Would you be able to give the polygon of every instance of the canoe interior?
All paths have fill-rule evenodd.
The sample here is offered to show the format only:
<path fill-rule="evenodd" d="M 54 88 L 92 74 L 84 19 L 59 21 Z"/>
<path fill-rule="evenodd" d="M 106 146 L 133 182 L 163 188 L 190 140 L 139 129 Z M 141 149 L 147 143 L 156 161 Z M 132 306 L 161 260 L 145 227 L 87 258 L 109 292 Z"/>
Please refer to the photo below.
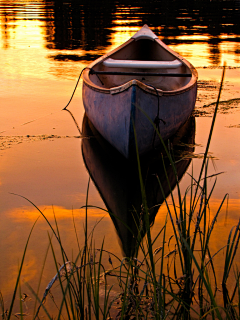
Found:
<path fill-rule="evenodd" d="M 166 77 L 160 76 L 160 77 L 145 75 L 147 76 L 117 75 L 102 75 L 90 74 L 90 80 L 97 86 L 110 89 L 110 88 L 119 86 L 133 79 L 136 79 L 146 84 L 148 84 L 164 91 L 171 91 L 179 89 L 188 84 L 192 77 Z M 159 41 L 154 41 L 146 39 L 138 40 L 131 39 L 127 45 L 121 48 L 108 57 L 113 59 L 149 61 L 171 61 L 176 60 L 176 56 L 171 53 L 160 45 Z M 132 68 L 107 67 L 103 65 L 103 60 L 96 64 L 93 68 L 95 71 L 128 72 L 161 73 L 172 73 L 191 74 L 191 71 L 185 63 L 183 62 L 181 67 L 170 69 L 163 69 L 159 68 L 155 69 L 149 68 L 150 69 Z"/>

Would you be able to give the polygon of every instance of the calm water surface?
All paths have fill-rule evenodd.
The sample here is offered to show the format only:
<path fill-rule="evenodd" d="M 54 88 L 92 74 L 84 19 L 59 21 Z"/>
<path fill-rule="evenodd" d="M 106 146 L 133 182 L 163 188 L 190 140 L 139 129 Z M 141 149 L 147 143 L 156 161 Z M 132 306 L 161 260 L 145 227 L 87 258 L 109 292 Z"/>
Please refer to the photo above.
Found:
<path fill-rule="evenodd" d="M 43 211 L 49 220 L 53 223 L 53 211 L 56 215 L 64 245 L 70 256 L 77 253 L 77 244 L 72 219 L 74 215 L 80 243 L 83 243 L 84 208 L 89 175 L 83 159 L 79 129 L 82 125 L 84 112 L 81 93 L 81 81 L 69 108 L 78 125 L 73 120 L 72 116 L 66 111 L 61 111 L 70 98 L 81 70 L 91 61 L 124 42 L 136 32 L 146 22 L 157 35 L 173 49 L 190 61 L 197 69 L 199 76 L 196 110 L 195 149 L 193 162 L 194 172 L 198 173 L 201 161 L 199 158 L 204 151 L 209 131 L 213 109 L 212 104 L 217 98 L 223 63 L 227 64 L 224 88 L 221 97 L 222 101 L 216 123 L 210 151 L 213 159 L 208 173 L 224 172 L 219 177 L 212 197 L 210 215 L 213 216 L 225 194 L 229 193 L 229 206 L 227 215 L 224 209 L 220 215 L 212 246 L 215 252 L 225 244 L 230 228 L 237 223 L 240 216 L 240 150 L 239 146 L 240 130 L 240 46 L 239 35 L 240 1 L 194 1 L 189 5 L 188 1 L 168 1 L 168 8 L 165 1 L 134 1 L 132 6 L 122 1 L 98 1 L 93 4 L 84 0 L 80 6 L 74 1 L 0 1 L 0 185 L 0 238 L 1 258 L 0 289 L 8 306 L 15 283 L 18 267 L 29 232 L 39 213 L 31 203 L 22 197 L 27 198 Z M 36 289 L 47 247 L 49 227 L 41 216 L 34 230 L 28 249 L 23 272 L 22 282 L 28 282 Z M 97 225 L 94 235 L 97 245 L 105 238 L 105 248 L 119 256 L 125 255 L 127 250 L 109 215 L 98 209 L 92 209 L 88 211 L 89 230 L 103 217 L 102 221 Z M 43 290 L 56 272 L 51 255 L 48 255 L 42 279 Z M 89 205 L 106 208 L 94 184 L 90 182 Z M 154 236 L 165 221 L 166 208 L 161 207 L 155 217 L 155 222 L 152 230 Z M 189 185 L 189 177 L 185 174 L 181 182 L 183 190 Z M 110 198 L 119 197 L 115 194 L 120 189 L 118 185 Z M 33 308 L 30 300 L 25 307 Z M 116 167 L 117 174 L 123 170 Z M 108 175 L 105 173 L 106 184 Z M 219 270 L 223 267 L 219 264 Z"/>

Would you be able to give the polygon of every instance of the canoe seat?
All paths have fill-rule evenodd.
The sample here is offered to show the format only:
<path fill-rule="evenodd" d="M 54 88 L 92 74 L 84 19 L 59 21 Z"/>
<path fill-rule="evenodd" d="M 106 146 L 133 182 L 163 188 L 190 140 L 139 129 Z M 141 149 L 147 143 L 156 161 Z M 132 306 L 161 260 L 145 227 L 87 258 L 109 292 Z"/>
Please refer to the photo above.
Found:
<path fill-rule="evenodd" d="M 108 67 L 127 68 L 146 68 L 144 69 L 151 68 L 157 68 L 166 69 L 168 68 L 173 69 L 182 66 L 182 62 L 176 59 L 172 61 L 151 61 L 131 60 L 118 60 L 110 58 L 108 58 L 103 62 L 104 66 Z"/>

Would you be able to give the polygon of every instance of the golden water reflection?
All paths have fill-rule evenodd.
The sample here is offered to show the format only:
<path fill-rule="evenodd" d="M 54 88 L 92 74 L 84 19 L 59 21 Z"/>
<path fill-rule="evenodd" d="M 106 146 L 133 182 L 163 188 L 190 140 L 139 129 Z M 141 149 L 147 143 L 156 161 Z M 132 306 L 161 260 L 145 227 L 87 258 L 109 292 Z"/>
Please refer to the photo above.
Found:
<path fill-rule="evenodd" d="M 159 12 L 162 18 L 156 19 L 157 10 L 162 10 L 162 8 L 151 8 L 150 3 L 146 15 L 153 11 L 152 21 L 148 21 L 148 15 L 144 18 L 144 12 L 145 8 L 141 6 L 123 6 L 120 4 L 111 3 L 112 12 L 108 11 L 104 12 L 103 19 L 99 21 L 99 26 L 90 28 L 86 20 L 85 15 L 93 15 L 95 11 L 89 13 L 87 5 L 78 6 L 74 4 L 58 5 L 54 1 L 50 2 L 41 1 L 32 8 L 31 3 L 25 6 L 17 1 L 12 2 L 10 6 L 6 6 L 5 1 L 1 1 L 2 5 L 1 14 L 1 20 L 2 40 L 3 48 L 8 49 L 16 45 L 16 41 L 19 41 L 19 50 L 21 47 L 21 41 L 24 47 L 29 43 L 42 47 L 44 46 L 50 50 L 64 50 L 68 49 L 73 50 L 83 49 L 86 53 L 92 50 L 98 51 L 104 49 L 107 51 L 111 48 L 120 44 L 125 41 L 145 23 L 149 23 L 152 28 L 166 43 L 172 45 L 178 52 L 178 46 L 181 53 L 187 50 L 181 50 L 181 46 L 188 46 L 188 56 L 196 57 L 202 52 L 207 53 L 202 56 L 202 61 L 191 60 L 199 66 L 220 65 L 226 59 L 232 66 L 236 64 L 234 57 L 238 56 L 238 45 L 237 36 L 233 34 L 233 30 L 236 26 L 235 19 L 239 9 L 235 6 L 235 11 L 230 9 L 231 3 L 226 9 L 223 3 L 220 3 L 221 8 L 217 8 L 225 13 L 220 24 L 215 23 L 216 8 L 214 8 L 215 4 L 211 4 L 207 17 L 204 16 L 204 12 L 195 4 L 196 8 L 191 12 L 187 13 L 188 8 L 180 7 L 178 12 L 172 11 L 166 22 L 163 10 Z M 214 22 L 213 26 L 208 22 L 211 17 Z M 227 47 L 222 41 L 227 40 Z M 24 9 L 24 15 L 20 11 Z M 189 15 L 193 17 L 189 21 Z M 29 62 L 33 57 L 29 57 Z M 226 33 L 227 29 L 231 32 Z M 98 10 L 102 10 L 99 6 Z M 168 21 L 168 25 L 164 24 Z"/>
<path fill-rule="evenodd" d="M 12 288 L 14 287 L 17 276 L 18 269 L 15 261 L 21 259 L 26 240 L 34 221 L 39 214 L 36 210 L 26 206 L 22 212 L 16 210 L 9 212 L 9 217 L 12 221 L 11 231 L 1 243 L 8 249 L 4 253 L 4 259 L 1 260 L 0 265 L 3 271 L 6 267 L 6 260 L 9 265 L 8 271 L 4 276 L 0 275 L 1 290 L 5 298 L 11 298 Z M 80 243 L 81 249 L 85 243 L 83 238 L 85 214 L 84 209 L 78 210 L 73 210 L 62 207 L 49 207 L 39 207 L 54 226 L 54 221 L 53 210 L 55 214 L 63 243 L 68 255 L 74 260 L 78 253 L 78 246 L 75 233 L 76 228 Z M 53 234 L 44 219 L 40 218 L 33 232 L 29 245 L 22 275 L 22 291 L 30 294 L 24 284 L 24 282 L 31 283 L 32 288 L 37 288 L 40 272 L 49 242 L 47 233 Z M 224 260 L 225 247 L 229 233 L 239 217 L 240 200 L 229 200 L 227 212 L 225 204 L 220 214 L 213 233 L 210 247 L 212 255 L 222 248 L 222 249 L 214 259 Z M 96 225 L 94 233 L 96 241 L 95 248 L 100 247 L 104 238 L 104 248 L 120 257 L 121 253 L 115 231 L 110 217 L 97 208 L 88 212 L 89 231 Z M 52 255 L 50 251 L 44 269 L 44 276 L 41 282 L 41 293 L 45 288 L 56 272 Z M 167 207 L 163 204 L 155 218 L 154 224 L 151 230 L 153 240 L 164 224 L 167 212 Z M 218 209 L 222 199 L 213 198 L 210 203 L 210 221 L 212 220 Z M 215 268 L 216 276 L 221 279 L 223 265 L 215 262 Z M 168 218 L 168 227 L 166 231 L 166 239 L 170 239 L 173 234 L 170 218 Z M 53 236 L 53 244 L 56 256 L 59 253 L 58 244 Z M 161 246 L 161 237 L 154 245 L 154 249 Z M 108 264 L 108 255 L 102 261 L 107 268 Z M 9 243 L 14 244 L 14 251 L 9 247 Z M 238 254 L 234 263 L 240 263 Z M 4 230 L 5 224 L 3 224 L 0 229 Z M 142 258 L 141 251 L 138 259 Z M 75 227 L 72 218 L 73 214 Z M 104 220 L 100 221 L 101 217 Z M 38 244 L 41 240 L 41 245 Z"/>
<path fill-rule="evenodd" d="M 184 3 L 174 1 L 177 10 L 167 10 L 168 4 L 161 2 L 138 4 L 132 7 L 120 4 L 115 1 L 107 1 L 106 6 L 96 5 L 93 9 L 91 3 L 69 1 L 62 4 L 56 1 L 0 1 L 0 133 L 5 146 L 0 152 L 0 211 L 1 219 L 0 234 L 2 258 L 0 264 L 1 270 L 7 271 L 0 274 L 1 291 L 10 302 L 19 264 L 31 226 L 40 213 L 25 200 L 9 193 L 14 193 L 25 196 L 40 208 L 54 224 L 53 211 L 55 212 L 64 243 L 71 257 L 71 252 L 77 253 L 77 246 L 72 217 L 73 212 L 79 238 L 83 242 L 84 209 L 79 209 L 86 203 L 86 193 L 89 176 L 85 168 L 81 154 L 79 132 L 66 112 L 60 111 L 69 100 L 81 70 L 91 61 L 127 40 L 145 23 L 149 24 L 153 31 L 174 50 L 184 56 L 197 68 L 199 76 L 198 88 L 196 128 L 196 155 L 203 155 L 211 122 L 213 107 L 208 105 L 216 101 L 222 71 L 220 67 L 226 60 L 228 67 L 221 99 L 227 102 L 220 105 L 210 150 L 215 158 L 210 173 L 226 172 L 218 178 L 216 189 L 211 201 L 211 217 L 213 216 L 227 191 L 230 195 L 228 213 L 223 209 L 220 215 L 212 243 L 214 251 L 224 244 L 230 229 L 239 220 L 240 204 L 240 159 L 240 151 L 238 147 L 240 122 L 240 111 L 239 31 L 237 1 L 209 2 L 208 14 L 201 10 L 202 1 L 192 2 L 190 9 L 184 7 Z M 29 246 L 22 277 L 36 286 L 49 242 L 47 232 L 51 232 L 45 220 L 40 218 L 34 230 Z M 93 228 L 99 219 L 104 218 L 95 229 L 95 239 L 99 244 L 105 236 L 105 247 L 118 256 L 122 257 L 113 223 L 108 215 L 98 209 L 92 209 L 88 211 L 89 229 Z M 84 112 L 81 97 L 81 87 L 80 85 L 69 107 L 81 124 Z M 54 261 L 49 255 L 42 283 L 42 291 L 55 273 Z M 156 217 L 152 232 L 154 237 L 162 226 L 167 209 L 162 206 Z M 105 207 L 97 191 L 91 183 L 90 187 L 89 204 Z M 209 17 L 214 21 L 216 5 L 221 9 L 227 4 L 224 20 L 209 23 Z M 190 184 L 185 175 L 180 183 L 184 191 Z M 200 167 L 200 159 L 194 159 L 193 164 L 196 175 Z M 168 236 L 173 231 L 169 227 Z M 49 138 L 41 140 L 44 135 Z M 234 25 L 229 25 L 230 19 Z"/>

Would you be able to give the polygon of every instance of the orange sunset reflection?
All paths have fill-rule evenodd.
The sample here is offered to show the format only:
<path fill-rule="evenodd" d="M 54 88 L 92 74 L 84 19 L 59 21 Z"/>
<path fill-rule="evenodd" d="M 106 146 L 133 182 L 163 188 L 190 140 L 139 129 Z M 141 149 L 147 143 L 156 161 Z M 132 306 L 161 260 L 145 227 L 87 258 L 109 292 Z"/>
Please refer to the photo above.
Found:
<path fill-rule="evenodd" d="M 68 209 L 64 207 L 58 206 L 41 206 L 37 208 L 31 207 L 16 208 L 8 212 L 7 215 L 16 222 L 28 222 L 33 223 L 40 217 L 39 222 L 43 222 L 45 218 L 53 224 L 55 217 L 57 221 L 68 219 L 81 220 L 85 218 L 86 212 L 86 208 L 78 209 Z M 87 208 L 87 214 L 90 219 L 100 219 L 104 217 L 110 217 L 107 213 L 102 210 L 95 208 Z"/>
<path fill-rule="evenodd" d="M 110 41 L 111 43 L 110 47 L 108 47 L 108 51 L 113 49 L 119 46 L 131 38 L 139 29 L 139 27 L 133 26 L 128 26 L 122 25 L 124 26 L 117 26 L 112 28 L 111 30 L 114 31 L 111 35 Z"/>
<path fill-rule="evenodd" d="M 39 211 L 40 210 L 56 231 L 55 216 L 63 243 L 70 259 L 75 259 L 78 253 L 77 236 L 80 248 L 84 247 L 84 229 L 86 214 L 85 204 L 88 192 L 88 204 L 93 207 L 87 209 L 88 229 L 89 234 L 93 231 L 93 241 L 98 248 L 104 239 L 104 248 L 120 258 L 126 257 L 121 240 L 128 239 L 124 232 L 122 238 L 113 217 L 107 212 L 101 195 L 92 179 L 88 190 L 89 173 L 84 160 L 81 146 L 84 109 L 82 98 L 82 78 L 69 107 L 71 114 L 62 110 L 70 99 L 82 69 L 97 58 L 124 43 L 146 23 L 166 44 L 193 64 L 198 72 L 198 95 L 195 109 L 196 131 L 194 135 L 196 144 L 192 160 L 194 174 L 199 171 L 207 142 L 222 72 L 222 63 L 227 62 L 224 84 L 210 148 L 213 159 L 209 163 L 209 175 L 225 172 L 219 176 L 210 202 L 208 215 L 210 223 L 217 212 L 225 193 L 229 193 L 229 200 L 225 202 L 217 220 L 211 242 L 212 255 L 225 246 L 231 229 L 239 221 L 240 211 L 240 150 L 238 146 L 240 131 L 240 44 L 236 21 L 233 29 L 209 22 L 210 12 L 204 13 L 198 2 L 192 2 L 193 10 L 185 7 L 185 3 L 175 2 L 182 10 L 164 9 L 169 5 L 160 1 L 149 3 L 139 2 L 134 6 L 113 1 L 103 5 L 99 2 L 93 7 L 89 1 L 50 1 L 40 0 L 14 1 L 0 0 L 0 133 L 0 192 L 1 220 L 0 229 L 1 255 L 0 268 L 4 271 L 0 275 L 0 290 L 8 304 L 11 299 L 26 242 L 34 222 L 38 219 L 31 236 L 22 274 L 22 284 L 25 291 L 24 280 L 36 289 L 52 231 L 49 225 Z M 43 292 L 56 272 L 52 253 L 49 249 L 41 283 Z M 157 213 L 151 229 L 153 240 L 163 227 L 168 209 L 162 204 Z M 113 173 L 111 176 L 116 184 L 109 189 L 108 196 L 121 202 L 118 189 L 121 185 Z M 181 179 L 180 186 L 183 195 L 189 186 L 189 177 L 192 169 L 191 164 Z M 58 264 L 62 262 L 58 243 L 52 236 Z M 171 222 L 168 217 L 167 240 L 173 235 Z M 222 269 L 221 260 L 224 250 L 216 257 L 218 270 Z M 228 9 L 225 19 L 232 19 L 236 16 Z M 222 1 L 217 5 L 223 9 L 228 1 Z M 107 184 L 108 175 L 103 173 L 103 184 Z M 107 166 L 107 173 L 115 166 L 113 162 Z M 109 266 L 108 257 L 103 260 L 104 266 Z M 102 174 L 99 165 L 93 169 Z M 213 184 L 213 177 L 209 183 L 209 191 Z M 133 190 L 139 180 L 133 180 Z M 161 247 L 161 239 L 154 244 Z M 215 5 L 216 1 L 209 1 L 209 5 Z M 118 165 L 115 172 L 121 172 Z M 235 260 L 239 264 L 240 255 Z M 151 184 L 150 195 L 154 189 Z M 212 8 L 211 15 L 216 16 Z M 120 220 L 123 216 L 121 208 Z M 173 193 L 177 196 L 176 188 Z"/>

